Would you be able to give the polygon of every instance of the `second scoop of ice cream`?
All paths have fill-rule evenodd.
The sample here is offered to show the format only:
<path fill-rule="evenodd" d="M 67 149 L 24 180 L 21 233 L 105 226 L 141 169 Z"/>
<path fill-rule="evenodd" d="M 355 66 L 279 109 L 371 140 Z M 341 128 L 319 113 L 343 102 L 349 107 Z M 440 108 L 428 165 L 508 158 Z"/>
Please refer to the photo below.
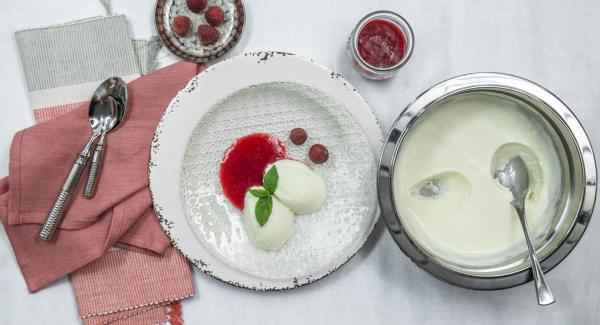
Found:
<path fill-rule="evenodd" d="M 284 159 L 278 161 L 267 167 L 267 171 L 275 165 L 278 175 L 278 182 L 274 195 L 293 212 L 297 214 L 309 214 L 318 211 L 324 204 L 327 196 L 327 192 L 324 180 L 319 174 L 303 162 L 288 159 Z"/>

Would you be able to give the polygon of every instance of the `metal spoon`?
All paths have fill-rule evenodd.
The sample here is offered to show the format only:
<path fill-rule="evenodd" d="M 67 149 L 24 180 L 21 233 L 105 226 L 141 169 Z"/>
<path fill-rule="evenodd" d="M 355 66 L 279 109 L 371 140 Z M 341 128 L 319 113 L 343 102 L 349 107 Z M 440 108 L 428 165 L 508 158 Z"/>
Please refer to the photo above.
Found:
<path fill-rule="evenodd" d="M 532 271 L 539 305 L 550 305 L 556 301 L 547 283 L 542 269 L 540 265 L 533 245 L 531 239 L 525 215 L 525 210 L 524 203 L 529 190 L 529 176 L 526 165 L 520 156 L 515 156 L 509 160 L 503 170 L 497 170 L 494 175 L 502 185 L 510 190 L 513 196 L 513 200 L 511 203 L 516 210 L 522 226 L 529 252 L 530 258 L 532 262 Z"/>
<path fill-rule="evenodd" d="M 44 224 L 43 224 L 39 234 L 39 239 L 46 241 L 50 239 L 63 216 L 65 207 L 70 199 L 72 190 L 79 180 L 90 156 L 90 149 L 92 144 L 102 133 L 114 126 L 119 114 L 114 105 L 108 105 L 104 99 L 108 93 L 109 86 L 114 83 L 109 79 L 101 84 L 96 90 L 90 103 L 89 115 L 89 120 L 92 131 L 90 138 L 81 151 L 74 162 L 53 206 L 50 211 Z"/>
<path fill-rule="evenodd" d="M 110 128 L 101 133 L 100 139 L 96 146 L 93 156 L 88 176 L 84 190 L 84 197 L 88 198 L 92 198 L 94 195 L 99 176 L 100 168 L 105 148 L 105 138 L 107 134 L 117 129 L 123 120 L 125 118 L 128 104 L 128 97 L 127 88 L 125 82 L 117 77 L 106 80 L 108 93 L 104 98 L 109 106 L 111 104 L 117 113 L 116 119 Z"/>

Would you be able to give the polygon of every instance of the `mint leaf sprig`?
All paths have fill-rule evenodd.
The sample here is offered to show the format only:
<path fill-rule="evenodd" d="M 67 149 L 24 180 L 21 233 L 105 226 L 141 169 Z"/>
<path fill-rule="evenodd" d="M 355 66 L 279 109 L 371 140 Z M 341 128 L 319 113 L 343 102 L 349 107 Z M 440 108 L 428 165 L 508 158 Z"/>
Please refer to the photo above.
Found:
<path fill-rule="evenodd" d="M 272 212 L 273 204 L 272 196 L 268 195 L 267 197 L 260 198 L 257 202 L 255 208 L 255 215 L 258 222 L 261 227 L 265 225 L 269 218 Z"/>
<path fill-rule="evenodd" d="M 265 174 L 263 181 L 263 187 L 272 195 L 274 194 L 277 188 L 279 176 L 277 171 L 276 166 L 273 165 Z"/>
<path fill-rule="evenodd" d="M 272 213 L 273 205 L 273 199 L 272 197 L 277 188 L 279 177 L 276 166 L 272 166 L 265 174 L 263 181 L 263 189 L 250 189 L 249 193 L 258 198 L 255 207 L 255 216 L 258 222 L 261 227 L 265 225 L 269 218 Z"/>
<path fill-rule="evenodd" d="M 254 196 L 260 199 L 262 198 L 266 198 L 266 197 L 270 196 L 269 192 L 265 191 L 267 190 L 259 189 L 250 189 L 249 192 Z"/>

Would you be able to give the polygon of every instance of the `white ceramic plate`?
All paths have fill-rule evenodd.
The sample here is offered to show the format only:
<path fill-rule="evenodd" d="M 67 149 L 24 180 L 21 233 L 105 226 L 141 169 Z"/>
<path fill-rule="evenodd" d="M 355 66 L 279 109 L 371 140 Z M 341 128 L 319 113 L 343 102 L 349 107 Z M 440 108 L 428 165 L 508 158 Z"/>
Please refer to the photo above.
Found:
<path fill-rule="evenodd" d="M 261 52 L 248 54 L 221 62 L 193 78 L 171 102 L 158 125 L 153 143 L 149 168 L 150 184 L 155 210 L 165 231 L 179 250 L 195 265 L 207 274 L 233 285 L 259 290 L 277 290 L 298 287 L 315 281 L 333 272 L 353 256 L 369 236 L 378 217 L 376 186 L 377 157 L 383 141 L 381 129 L 365 101 L 348 82 L 339 75 L 309 60 L 285 53 Z M 285 142 L 289 154 L 294 158 L 309 163 L 308 150 L 312 143 L 322 143 L 328 147 L 331 159 L 323 165 L 310 165 L 324 176 L 328 191 L 327 201 L 321 210 L 311 215 L 296 216 L 293 236 L 283 248 L 275 253 L 258 250 L 250 243 L 241 223 L 241 213 L 233 207 L 223 195 L 218 178 L 220 161 L 225 151 L 237 138 L 255 132 L 272 133 Z M 289 142 L 289 131 L 295 127 L 304 127 L 309 135 L 309 141 L 300 147 Z"/>

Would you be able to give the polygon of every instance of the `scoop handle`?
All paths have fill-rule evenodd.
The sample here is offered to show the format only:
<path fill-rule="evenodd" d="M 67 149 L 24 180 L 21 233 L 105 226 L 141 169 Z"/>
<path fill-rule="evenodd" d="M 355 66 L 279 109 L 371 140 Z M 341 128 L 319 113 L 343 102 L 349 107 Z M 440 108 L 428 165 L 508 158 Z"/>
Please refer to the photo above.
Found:
<path fill-rule="evenodd" d="M 48 241 L 52 236 L 63 216 L 65 208 L 71 196 L 71 192 L 79 180 L 82 174 L 88 159 L 90 156 L 90 151 L 89 149 L 92 143 L 96 138 L 96 136 L 92 136 L 84 148 L 79 154 L 74 162 L 68 175 L 66 178 L 64 183 L 60 190 L 57 198 L 47 217 L 47 218 L 40 231 L 39 236 L 39 240 Z"/>
<path fill-rule="evenodd" d="M 88 176 L 84 189 L 84 197 L 90 199 L 94 196 L 96 189 L 97 184 L 99 177 L 100 168 L 103 158 L 105 146 L 105 134 L 103 133 L 100 140 L 96 146 L 92 159 Z"/>
<path fill-rule="evenodd" d="M 519 217 L 523 230 L 529 253 L 530 258 L 532 262 L 532 272 L 538 301 L 538 305 L 543 306 L 549 305 L 554 303 L 555 299 L 551 291 L 538 260 L 535 249 L 531 239 L 529 229 L 525 215 L 524 204 L 513 204 Z"/>

